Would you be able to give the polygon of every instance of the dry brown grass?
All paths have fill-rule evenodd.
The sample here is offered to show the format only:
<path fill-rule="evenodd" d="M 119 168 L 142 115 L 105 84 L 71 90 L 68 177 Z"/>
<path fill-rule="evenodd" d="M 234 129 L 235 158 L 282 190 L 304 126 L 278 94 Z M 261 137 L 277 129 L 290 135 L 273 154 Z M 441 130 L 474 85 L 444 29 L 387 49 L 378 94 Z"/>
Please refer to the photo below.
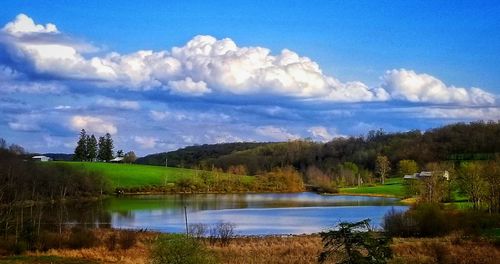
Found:
<path fill-rule="evenodd" d="M 40 252 L 30 253 L 30 255 L 40 256 L 45 255 L 49 255 L 87 260 L 92 261 L 97 261 L 101 263 L 110 263 L 139 264 L 148 263 L 149 247 L 152 240 L 158 235 L 154 233 L 142 232 L 138 233 L 137 241 L 135 245 L 129 249 L 125 250 L 118 248 L 112 251 L 109 251 L 104 242 L 113 233 L 118 234 L 123 231 L 111 230 L 104 230 L 100 229 L 95 231 L 96 235 L 100 239 L 98 246 L 85 249 L 52 249 L 46 252 Z"/>
<path fill-rule="evenodd" d="M 322 248 L 321 238 L 317 235 L 310 235 L 306 236 L 274 237 L 243 237 L 234 239 L 228 247 L 206 245 L 214 252 L 221 263 L 246 263 L 251 264 L 266 263 L 317 263 L 317 257 Z M 482 263 L 487 264 L 500 263 L 500 248 L 488 242 L 479 240 L 464 240 L 455 235 L 442 238 L 395 238 L 391 246 L 394 252 L 394 258 L 391 263 L 472 263 Z M 66 249 L 59 249 L 41 253 L 30 253 L 37 256 L 50 255 L 75 258 L 103 263 L 147 263 L 151 242 L 159 235 L 155 233 L 139 233 L 136 245 L 127 250 L 119 249 L 110 252 L 103 242 L 114 232 L 121 231 L 100 230 L 95 232 L 101 241 L 100 245 L 89 249 L 80 249 L 76 250 Z"/>
<path fill-rule="evenodd" d="M 322 247 L 320 236 L 293 236 L 291 237 L 276 237 L 254 238 L 239 238 L 235 240 L 227 247 L 212 247 L 215 253 L 218 257 L 221 263 L 246 263 L 250 264 L 267 263 L 317 263 L 317 257 L 320 252 Z"/>
<path fill-rule="evenodd" d="M 416 239 L 407 238 L 403 239 L 399 238 L 394 240 L 391 246 L 395 254 L 395 257 L 392 263 L 413 263 L 420 264 L 433 263 L 468 264 L 495 264 L 500 263 L 500 248 L 484 240 L 465 240 L 455 236 L 449 236 L 442 238 L 420 238 Z"/>

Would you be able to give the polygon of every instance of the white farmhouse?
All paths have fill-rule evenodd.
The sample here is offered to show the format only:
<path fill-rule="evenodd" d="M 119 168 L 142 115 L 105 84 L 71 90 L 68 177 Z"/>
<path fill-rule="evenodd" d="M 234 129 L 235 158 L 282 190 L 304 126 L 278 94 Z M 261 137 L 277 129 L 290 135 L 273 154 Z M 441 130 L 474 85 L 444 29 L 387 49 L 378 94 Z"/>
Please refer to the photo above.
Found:
<path fill-rule="evenodd" d="M 49 157 L 41 155 L 37 155 L 39 156 L 33 156 L 32 159 L 33 161 L 46 162 L 53 160 Z"/>
<path fill-rule="evenodd" d="M 440 173 L 444 179 L 449 180 L 449 172 L 445 170 L 446 171 L 437 172 L 423 171 L 419 173 L 415 173 L 410 175 L 404 175 L 403 179 L 408 180 L 419 179 L 419 180 L 428 178 L 432 176 L 434 172 L 435 173 L 439 175 Z"/>
<path fill-rule="evenodd" d="M 115 163 L 119 163 L 123 162 L 124 158 L 125 157 L 117 157 L 113 159 L 108 162 Z"/>

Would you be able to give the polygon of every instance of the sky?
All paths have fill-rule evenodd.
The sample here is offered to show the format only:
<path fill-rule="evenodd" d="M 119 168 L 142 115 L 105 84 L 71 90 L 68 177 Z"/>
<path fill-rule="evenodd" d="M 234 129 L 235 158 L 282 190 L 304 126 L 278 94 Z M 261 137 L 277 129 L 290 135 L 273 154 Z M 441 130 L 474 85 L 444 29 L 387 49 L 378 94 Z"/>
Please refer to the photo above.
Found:
<path fill-rule="evenodd" d="M 194 144 L 252 141 L 283 141 L 304 138 L 324 142 L 336 137 L 361 136 L 372 130 L 399 132 L 417 129 L 423 131 L 451 123 L 481 120 L 500 120 L 500 1 L 494 1 L 164 1 L 4 1 L 0 10 L 0 137 L 23 146 L 29 151 L 43 153 L 49 152 L 72 153 L 80 130 L 84 129 L 98 137 L 110 132 L 115 142 L 115 149 L 132 150 L 139 155 L 167 151 Z"/>

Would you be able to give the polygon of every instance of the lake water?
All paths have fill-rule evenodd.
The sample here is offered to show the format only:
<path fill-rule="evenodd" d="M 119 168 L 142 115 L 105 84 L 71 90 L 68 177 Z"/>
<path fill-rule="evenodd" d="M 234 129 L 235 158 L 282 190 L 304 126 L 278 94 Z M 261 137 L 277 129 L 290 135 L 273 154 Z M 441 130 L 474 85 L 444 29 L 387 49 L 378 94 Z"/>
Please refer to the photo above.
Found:
<path fill-rule="evenodd" d="M 300 234 L 319 232 L 333 227 L 341 221 L 357 221 L 370 218 L 373 227 L 380 227 L 384 214 L 392 208 L 399 210 L 406 210 L 407 206 L 402 205 L 398 199 L 392 198 L 357 196 L 325 196 L 309 192 L 301 193 L 239 194 L 213 194 L 134 196 L 120 197 L 109 199 L 102 208 L 108 216 L 109 224 L 112 228 L 143 229 L 165 232 L 185 232 L 184 206 L 186 209 L 189 224 L 200 223 L 209 225 L 221 222 L 229 222 L 235 224 L 235 230 L 238 235 Z"/>

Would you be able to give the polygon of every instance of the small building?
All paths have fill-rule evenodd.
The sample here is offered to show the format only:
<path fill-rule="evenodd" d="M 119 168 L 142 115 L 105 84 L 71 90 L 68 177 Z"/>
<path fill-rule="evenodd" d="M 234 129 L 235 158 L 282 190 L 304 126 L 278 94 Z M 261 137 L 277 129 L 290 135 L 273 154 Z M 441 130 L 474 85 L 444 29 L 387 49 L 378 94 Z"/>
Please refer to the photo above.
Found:
<path fill-rule="evenodd" d="M 404 175 L 403 179 L 408 180 L 420 180 L 428 178 L 432 176 L 434 174 L 432 173 L 442 174 L 442 177 L 446 179 L 447 180 L 449 180 L 449 172 L 447 171 L 442 172 L 444 171 L 438 172 L 440 171 L 435 172 L 427 171 L 422 171 L 422 172 L 409 175 Z"/>
<path fill-rule="evenodd" d="M 39 156 L 33 156 L 32 159 L 33 161 L 46 162 L 53 160 L 49 157 L 41 155 L 37 155 Z"/>
<path fill-rule="evenodd" d="M 125 157 L 117 157 L 113 159 L 108 162 L 115 163 L 122 163 L 124 158 Z"/>

